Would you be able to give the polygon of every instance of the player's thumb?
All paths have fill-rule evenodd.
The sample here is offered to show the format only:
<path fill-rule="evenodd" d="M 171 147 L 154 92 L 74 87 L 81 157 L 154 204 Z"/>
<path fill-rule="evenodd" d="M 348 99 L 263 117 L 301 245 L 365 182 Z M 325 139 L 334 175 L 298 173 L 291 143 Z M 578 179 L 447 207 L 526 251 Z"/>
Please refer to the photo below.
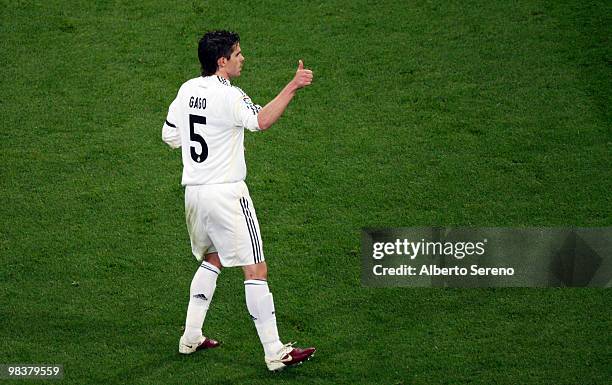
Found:
<path fill-rule="evenodd" d="M 302 70 L 304 69 L 303 62 L 301 59 L 298 62 L 298 70 Z"/>

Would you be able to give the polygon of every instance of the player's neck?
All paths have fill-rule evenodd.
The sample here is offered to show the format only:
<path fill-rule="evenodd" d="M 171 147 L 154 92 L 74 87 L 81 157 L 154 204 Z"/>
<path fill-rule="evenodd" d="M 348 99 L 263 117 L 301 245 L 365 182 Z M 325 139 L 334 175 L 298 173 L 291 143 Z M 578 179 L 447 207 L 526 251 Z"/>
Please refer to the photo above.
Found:
<path fill-rule="evenodd" d="M 215 73 L 214 75 L 222 77 L 229 81 L 230 79 L 230 78 L 226 71 L 222 69 L 218 69 Z"/>

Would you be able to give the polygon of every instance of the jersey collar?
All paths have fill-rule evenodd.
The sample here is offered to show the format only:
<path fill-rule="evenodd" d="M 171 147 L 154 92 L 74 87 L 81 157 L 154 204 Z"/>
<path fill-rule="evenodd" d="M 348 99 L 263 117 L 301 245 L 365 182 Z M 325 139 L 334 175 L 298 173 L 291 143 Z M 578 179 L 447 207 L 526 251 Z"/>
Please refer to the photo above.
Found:
<path fill-rule="evenodd" d="M 231 84 L 229 80 L 224 78 L 224 77 L 217 75 L 212 75 L 212 77 L 217 79 L 218 82 L 227 86 L 231 86 Z"/>

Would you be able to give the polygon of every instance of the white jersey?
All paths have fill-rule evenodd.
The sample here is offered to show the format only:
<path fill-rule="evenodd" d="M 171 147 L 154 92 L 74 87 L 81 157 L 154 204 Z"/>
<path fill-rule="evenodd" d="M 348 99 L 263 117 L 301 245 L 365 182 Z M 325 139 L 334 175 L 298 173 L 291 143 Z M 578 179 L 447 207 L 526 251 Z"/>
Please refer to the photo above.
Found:
<path fill-rule="evenodd" d="M 162 131 L 162 139 L 173 148 L 181 147 L 182 151 L 183 170 L 182 185 L 202 185 L 228 183 L 243 181 L 246 177 L 246 165 L 244 155 L 244 129 L 259 131 L 257 116 L 262 106 L 253 104 L 250 98 L 240 89 L 231 85 L 227 79 L 215 75 L 191 79 L 181 86 L 175 99 L 171 104 Z"/>

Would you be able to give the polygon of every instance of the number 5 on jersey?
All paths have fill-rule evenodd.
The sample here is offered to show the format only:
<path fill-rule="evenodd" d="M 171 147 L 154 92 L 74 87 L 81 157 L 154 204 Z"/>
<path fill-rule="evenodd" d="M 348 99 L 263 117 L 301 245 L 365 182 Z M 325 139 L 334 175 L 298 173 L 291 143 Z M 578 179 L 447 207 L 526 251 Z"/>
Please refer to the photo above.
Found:
<path fill-rule="evenodd" d="M 190 145 L 190 151 L 191 157 L 195 162 L 200 163 L 204 162 L 208 156 L 208 147 L 203 137 L 195 132 L 195 124 L 206 125 L 206 117 L 190 114 L 189 117 L 190 139 L 191 142 L 196 142 L 200 144 L 202 151 L 198 154 L 196 151 L 196 147 Z"/>

